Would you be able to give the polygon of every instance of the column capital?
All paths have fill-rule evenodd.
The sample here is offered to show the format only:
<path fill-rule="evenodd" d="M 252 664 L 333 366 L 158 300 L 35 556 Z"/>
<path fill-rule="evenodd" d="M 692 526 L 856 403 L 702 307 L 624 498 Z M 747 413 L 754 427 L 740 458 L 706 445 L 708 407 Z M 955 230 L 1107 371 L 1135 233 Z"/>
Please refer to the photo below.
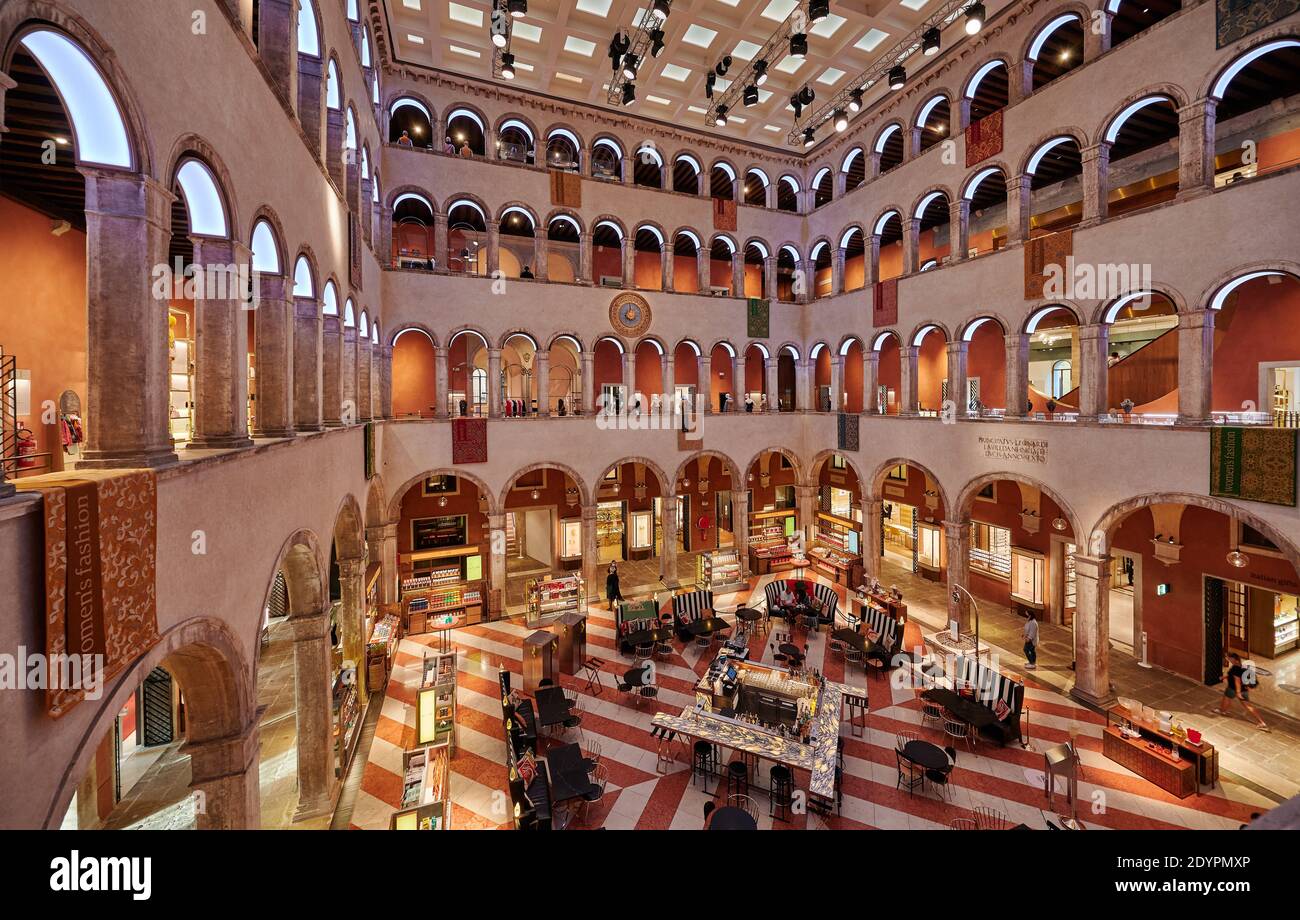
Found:
<path fill-rule="evenodd" d="M 1112 558 L 1109 554 L 1094 556 L 1077 552 L 1072 554 L 1075 565 L 1076 576 L 1096 580 L 1101 580 L 1109 578 L 1109 568 Z"/>
<path fill-rule="evenodd" d="M 299 642 L 321 640 L 327 635 L 330 623 L 328 614 L 322 610 L 307 614 L 295 615 L 291 614 L 287 621 L 294 642 Z"/>
<path fill-rule="evenodd" d="M 1197 329 L 1214 324 L 1216 311 L 1211 309 L 1201 309 L 1177 313 L 1178 327 L 1186 329 Z"/>
<path fill-rule="evenodd" d="M 946 350 L 949 355 L 962 355 L 968 352 L 969 346 L 968 342 L 960 340 L 957 340 L 946 343 Z"/>
<path fill-rule="evenodd" d="M 1177 109 L 1180 125 L 1192 122 L 1198 122 L 1217 112 L 1217 100 L 1207 97 L 1201 97 L 1190 102 L 1186 105 Z"/>

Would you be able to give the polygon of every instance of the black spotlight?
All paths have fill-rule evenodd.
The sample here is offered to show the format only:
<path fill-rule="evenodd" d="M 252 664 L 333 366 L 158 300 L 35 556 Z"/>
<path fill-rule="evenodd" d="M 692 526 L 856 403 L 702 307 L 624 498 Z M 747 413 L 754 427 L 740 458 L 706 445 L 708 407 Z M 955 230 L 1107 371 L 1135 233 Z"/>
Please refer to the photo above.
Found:
<path fill-rule="evenodd" d="M 618 69 L 619 63 L 623 56 L 627 51 L 630 45 L 630 40 L 622 33 L 616 33 L 609 44 L 608 55 L 611 61 L 611 65 L 614 70 Z"/>
<path fill-rule="evenodd" d="M 758 86 L 764 85 L 768 78 L 768 63 L 762 59 L 754 62 L 753 66 L 754 70 L 755 82 Z"/>
<path fill-rule="evenodd" d="M 801 103 L 805 106 L 809 105 L 815 100 L 815 92 L 809 85 L 805 85 L 799 92 L 799 98 Z"/>
<path fill-rule="evenodd" d="M 936 27 L 932 27 L 923 33 L 922 48 L 925 56 L 931 56 L 935 54 L 940 50 L 941 38 L 940 30 Z"/>
<path fill-rule="evenodd" d="M 967 35 L 974 35 L 980 32 L 983 26 L 986 16 L 986 10 L 983 2 L 976 2 L 966 9 L 966 15 L 965 30 Z"/>
<path fill-rule="evenodd" d="M 714 69 L 717 76 L 721 77 L 725 76 L 733 62 L 731 55 L 725 55 L 717 64 Z"/>
<path fill-rule="evenodd" d="M 528 11 L 527 0 L 507 0 L 506 8 L 512 17 L 517 18 L 523 17 Z"/>
<path fill-rule="evenodd" d="M 652 43 L 651 50 L 651 55 L 656 58 L 660 56 L 665 47 L 664 36 L 664 30 L 657 28 L 651 31 L 650 35 Z"/>
<path fill-rule="evenodd" d="M 651 11 L 654 16 L 661 21 L 665 20 L 668 16 L 670 12 L 670 0 L 654 0 Z"/>
<path fill-rule="evenodd" d="M 714 89 L 717 77 L 713 71 L 706 72 L 706 81 L 705 90 L 706 98 L 712 99 L 714 94 Z"/>
<path fill-rule="evenodd" d="M 826 18 L 829 14 L 830 8 L 830 4 L 829 0 L 809 0 L 808 9 L 808 20 L 814 23 Z"/>
<path fill-rule="evenodd" d="M 514 55 L 508 51 L 501 54 L 501 74 L 506 79 L 514 79 L 515 75 L 514 62 Z"/>
<path fill-rule="evenodd" d="M 724 105 L 719 105 L 716 109 L 716 124 L 721 127 L 725 127 L 727 123 L 727 117 L 728 107 Z"/>
<path fill-rule="evenodd" d="M 811 127 L 804 129 L 803 136 L 803 146 L 806 148 L 811 148 L 815 143 L 815 129 Z"/>
<path fill-rule="evenodd" d="M 896 91 L 902 89 L 906 82 L 906 69 L 901 65 L 896 65 L 889 70 L 888 83 L 890 89 Z"/>
<path fill-rule="evenodd" d="M 491 41 L 494 46 L 498 48 L 505 48 L 508 42 L 508 34 L 504 28 L 500 31 L 491 31 Z"/>
<path fill-rule="evenodd" d="M 759 98 L 759 93 L 757 85 L 751 83 L 745 87 L 743 94 L 743 102 L 745 106 L 750 107 L 758 104 Z"/>
<path fill-rule="evenodd" d="M 629 52 L 624 56 L 622 68 L 623 76 L 629 80 L 635 79 L 639 64 L 639 60 L 636 54 Z"/>
<path fill-rule="evenodd" d="M 626 82 L 623 86 L 622 105 L 629 105 L 634 102 L 636 97 L 635 84 L 631 82 Z"/>
<path fill-rule="evenodd" d="M 858 112 L 862 109 L 863 92 L 861 88 L 857 88 L 850 93 L 849 110 L 854 113 Z"/>
<path fill-rule="evenodd" d="M 842 132 L 848 128 L 849 121 L 847 112 L 843 109 L 837 109 L 834 113 L 834 127 L 837 132 Z"/>
<path fill-rule="evenodd" d="M 795 57 L 802 57 L 806 56 L 808 48 L 808 42 L 806 33 L 793 33 L 790 38 L 789 47 L 789 55 Z"/>
<path fill-rule="evenodd" d="M 791 95 L 789 102 L 794 111 L 796 120 L 800 117 L 802 111 L 803 105 L 799 98 L 799 94 L 796 93 Z"/>

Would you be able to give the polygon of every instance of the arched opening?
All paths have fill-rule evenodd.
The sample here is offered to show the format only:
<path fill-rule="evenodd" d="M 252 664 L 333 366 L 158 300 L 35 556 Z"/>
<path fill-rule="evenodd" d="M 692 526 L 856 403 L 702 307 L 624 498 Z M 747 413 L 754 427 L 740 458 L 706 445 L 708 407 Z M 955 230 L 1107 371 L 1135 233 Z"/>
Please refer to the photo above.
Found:
<path fill-rule="evenodd" d="M 1025 328 L 1030 337 L 1028 357 L 1028 389 L 1025 406 L 1027 412 L 1035 413 L 1078 408 L 1077 404 L 1066 404 L 1061 401 L 1064 396 L 1078 387 L 1082 368 L 1078 319 L 1070 309 L 1062 306 L 1048 306 L 1034 314 Z"/>
<path fill-rule="evenodd" d="M 947 553 L 942 526 L 946 510 L 938 482 L 922 467 L 903 461 L 888 466 L 878 472 L 871 491 L 872 500 L 879 502 L 880 515 L 878 524 L 869 518 L 864 521 L 864 545 L 880 555 L 878 559 L 863 559 L 868 572 L 878 569 L 880 582 L 900 587 L 905 599 L 915 594 L 931 594 L 934 588 L 923 581 L 937 582 L 944 578 L 948 564 Z M 868 527 L 879 527 L 878 533 L 865 533 Z"/>
<path fill-rule="evenodd" d="M 581 231 L 578 222 L 570 215 L 556 215 L 550 219 L 547 230 L 547 251 L 546 276 L 548 280 L 569 283 L 574 283 L 579 279 L 581 263 L 580 246 Z"/>
<path fill-rule="evenodd" d="M 798 182 L 792 176 L 782 176 L 778 183 L 777 190 L 777 208 L 781 211 L 795 213 L 800 209 L 798 200 L 800 189 Z"/>
<path fill-rule="evenodd" d="M 521 418 L 536 415 L 538 411 L 537 344 L 530 336 L 518 332 L 506 339 L 501 348 L 502 402 L 502 416 L 508 418 Z"/>
<path fill-rule="evenodd" d="M 1115 215 L 1173 200 L 1179 190 L 1179 117 L 1177 105 L 1167 96 L 1148 96 L 1125 108 L 1106 129 L 1104 140 L 1111 144 L 1107 177 L 1109 214 Z"/>
<path fill-rule="evenodd" d="M 759 207 L 766 207 L 767 201 L 767 192 L 770 182 L 767 176 L 763 171 L 752 167 L 746 174 L 744 186 L 744 204 Z"/>
<path fill-rule="evenodd" d="M 593 178 L 622 182 L 623 178 L 622 172 L 623 166 L 623 153 L 621 147 L 610 138 L 600 138 L 594 143 L 591 157 Z"/>
<path fill-rule="evenodd" d="M 592 231 L 592 268 L 594 276 L 602 286 L 622 287 L 623 283 L 623 259 L 622 255 L 623 235 L 621 228 L 609 220 L 603 220 L 596 223 Z"/>
<path fill-rule="evenodd" d="M 1181 10 L 1181 0 L 1107 0 L 1105 9 L 1113 14 L 1110 28 L 1112 48 L 1147 30 L 1153 25 Z"/>
<path fill-rule="evenodd" d="M 646 225 L 637 229 L 634 238 L 634 286 L 641 289 L 652 290 L 661 290 L 663 286 L 663 251 L 665 240 L 657 228 Z"/>
<path fill-rule="evenodd" d="M 712 377 L 710 383 L 709 402 L 719 412 L 735 411 L 735 362 L 736 352 L 729 343 L 720 342 L 715 344 L 711 352 L 710 369 Z"/>
<path fill-rule="evenodd" d="M 845 192 L 851 191 L 862 185 L 866 180 L 867 161 L 861 147 L 854 147 L 846 156 L 841 166 L 841 172 L 845 175 L 844 184 Z"/>
<path fill-rule="evenodd" d="M 560 467 L 539 464 L 516 475 L 507 487 L 504 505 L 506 552 L 505 600 L 507 612 L 514 617 L 524 613 L 527 627 L 540 626 L 552 622 L 569 609 L 582 609 L 584 600 L 579 589 L 584 543 L 581 486 Z M 553 600 L 542 603 L 540 585 L 547 585 L 545 592 Z M 587 586 L 589 595 L 597 590 L 597 586 Z"/>
<path fill-rule="evenodd" d="M 760 298 L 771 292 L 765 292 L 765 265 L 768 255 L 765 249 L 755 242 L 751 242 L 746 245 L 743 256 L 744 270 L 744 297 Z"/>
<path fill-rule="evenodd" d="M 920 329 L 912 341 L 917 350 L 917 410 L 921 415 L 936 416 L 940 414 L 944 401 L 955 398 L 948 393 L 948 382 L 947 341 L 943 330 L 936 326 L 927 326 Z"/>
<path fill-rule="evenodd" d="M 777 299 L 786 302 L 795 302 L 797 295 L 795 288 L 796 272 L 802 272 L 797 251 L 791 246 L 782 246 L 778 253 L 776 260 Z M 802 284 L 807 285 L 808 279 L 802 279 Z"/>
<path fill-rule="evenodd" d="M 1006 410 L 1006 351 L 1005 330 L 997 320 L 982 316 L 967 324 L 960 338 L 967 343 L 967 391 L 965 395 L 967 412 L 977 416 L 988 410 Z M 960 394 L 954 394 L 953 399 L 961 399 Z"/>
<path fill-rule="evenodd" d="M 487 416 L 489 393 L 487 344 L 481 335 L 471 330 L 464 330 L 455 334 L 448 344 L 449 391 L 446 397 L 448 402 L 448 413 L 454 417 L 474 416 L 479 417 Z"/>
<path fill-rule="evenodd" d="M 690 231 L 678 231 L 673 240 L 672 291 L 697 293 L 700 288 L 699 255 L 700 240 Z"/>
<path fill-rule="evenodd" d="M 664 365 L 663 357 L 665 352 L 661 344 L 653 339 L 646 339 L 638 343 L 634 351 L 635 359 L 635 369 L 634 392 L 631 404 L 633 411 L 644 411 L 658 412 L 665 390 Z"/>
<path fill-rule="evenodd" d="M 679 342 L 673 350 L 674 362 L 674 405 L 681 405 L 685 399 L 690 412 L 694 412 L 697 397 L 700 393 L 700 358 L 702 353 L 700 347 L 690 339 Z"/>
<path fill-rule="evenodd" d="M 988 167 L 975 175 L 967 184 L 964 195 L 969 204 L 967 241 L 968 257 L 998 251 L 1006 246 L 1008 233 L 1007 214 L 1008 201 L 1005 175 L 999 167 Z"/>
<path fill-rule="evenodd" d="M 707 279 L 710 293 L 732 296 L 741 296 L 733 289 L 734 283 L 733 261 L 735 250 L 734 244 L 726 237 L 719 236 L 714 238 L 710 246 L 708 274 Z"/>
<path fill-rule="evenodd" d="M 831 295 L 833 291 L 833 273 L 832 269 L 833 253 L 830 245 L 827 241 L 823 240 L 814 245 L 809 255 L 813 270 L 813 298 L 819 298 Z"/>
<path fill-rule="evenodd" d="M 434 251 L 434 224 L 435 218 L 432 202 L 418 193 L 403 193 L 394 200 L 392 215 L 392 264 L 397 268 L 421 270 L 431 270 L 436 268 L 436 255 Z"/>
<path fill-rule="evenodd" d="M 814 209 L 830 202 L 833 198 L 834 186 L 834 175 L 829 167 L 823 167 L 816 175 L 812 184 L 814 195 Z"/>
<path fill-rule="evenodd" d="M 564 128 L 557 128 L 552 130 L 548 136 L 546 151 L 546 164 L 548 168 L 578 173 L 581 169 L 581 146 L 576 135 Z"/>
<path fill-rule="evenodd" d="M 1293 100 L 1300 91 L 1300 38 L 1286 37 L 1264 43 L 1243 54 L 1218 76 L 1210 91 L 1211 98 L 1217 100 L 1215 111 L 1215 157 L 1216 185 L 1222 185 L 1291 167 L 1300 159 L 1297 146 L 1300 133 L 1286 100 Z"/>
<path fill-rule="evenodd" d="M 1027 164 L 1026 171 L 1031 177 L 1030 234 L 1035 235 L 1062 230 L 1077 225 L 1082 219 L 1082 155 L 1077 140 L 1068 136 L 1061 136 L 1049 140 L 1039 147 Z"/>
<path fill-rule="evenodd" d="M 917 251 L 918 264 L 934 259 L 941 263 L 951 255 L 953 241 L 950 224 L 951 211 L 947 193 L 935 191 L 928 194 L 918 203 L 914 215 L 919 221 L 919 233 Z"/>
<path fill-rule="evenodd" d="M 1005 61 L 995 60 L 987 63 L 977 70 L 968 83 L 965 93 L 969 106 L 969 122 L 973 123 L 1009 105 L 1009 74 Z"/>
<path fill-rule="evenodd" d="M 488 271 L 487 234 L 486 215 L 476 203 L 463 198 L 448 205 L 447 225 L 448 223 L 446 262 L 449 271 L 475 275 L 486 275 Z"/>
<path fill-rule="evenodd" d="M 951 106 L 946 96 L 940 95 L 932 98 L 923 106 L 918 115 L 915 127 L 919 132 L 918 153 L 923 153 L 950 136 L 952 127 L 951 122 Z"/>
<path fill-rule="evenodd" d="M 861 228 L 855 226 L 846 231 L 839 242 L 844 255 L 843 286 L 845 292 L 863 289 L 865 286 L 867 266 L 866 261 L 865 240 Z"/>
<path fill-rule="evenodd" d="M 783 577 L 793 569 L 791 542 L 800 540 L 809 521 L 803 520 L 803 514 L 812 509 L 801 509 L 797 492 L 799 473 L 795 453 L 778 449 L 761 451 L 746 470 L 746 486 L 749 492 L 748 545 L 750 570 L 756 575 L 777 575 Z"/>
<path fill-rule="evenodd" d="M 447 116 L 446 133 L 459 155 L 466 156 L 486 156 L 486 128 L 481 118 L 475 113 L 467 109 L 461 108 L 452 110 Z"/>
<path fill-rule="evenodd" d="M 891 211 L 879 218 L 874 229 L 874 235 L 879 236 L 878 265 L 875 275 L 876 281 L 885 281 L 900 277 L 904 272 L 903 226 L 902 217 L 898 211 Z"/>
<path fill-rule="evenodd" d="M 752 343 L 745 349 L 743 363 L 745 374 L 742 403 L 746 412 L 758 412 L 771 411 L 775 406 L 768 391 L 768 375 L 766 369 L 770 353 L 764 345 L 757 343 Z"/>
<path fill-rule="evenodd" d="M 537 277 L 533 264 L 536 251 L 535 244 L 535 225 L 533 216 L 521 207 L 513 206 L 503 210 L 499 224 L 499 240 L 498 267 L 506 278 Z"/>
<path fill-rule="evenodd" d="M 680 154 L 674 162 L 672 191 L 694 195 L 698 195 L 700 190 L 700 184 L 699 180 L 701 169 L 699 162 L 692 156 L 687 154 Z"/>
<path fill-rule="evenodd" d="M 885 127 L 878 136 L 873 149 L 879 157 L 879 174 L 883 174 L 902 164 L 904 156 L 904 141 L 901 127 L 896 123 Z"/>
<path fill-rule="evenodd" d="M 1032 91 L 1038 90 L 1079 66 L 1083 64 L 1084 46 L 1084 25 L 1078 13 L 1065 13 L 1046 24 L 1031 44 L 1027 58 L 1032 64 Z"/>
<path fill-rule="evenodd" d="M 650 146 L 643 146 L 636 151 L 633 157 L 633 184 L 638 186 L 658 189 L 664 187 L 663 180 L 664 164 L 661 156 L 656 149 Z"/>
<path fill-rule="evenodd" d="M 741 561 L 735 549 L 735 520 L 733 514 L 736 483 L 731 465 L 719 455 L 703 454 L 687 460 L 679 470 L 675 496 L 678 517 L 677 568 L 678 574 L 697 573 L 697 584 L 716 593 L 737 589 L 741 584 Z"/>
<path fill-rule="evenodd" d="M 863 583 L 863 491 L 857 472 L 844 455 L 831 452 L 815 464 L 812 480 L 816 487 L 815 508 L 810 526 L 811 540 L 808 552 L 812 572 L 835 584 L 855 588 Z"/>
<path fill-rule="evenodd" d="M 581 344 L 571 336 L 561 335 L 552 342 L 549 351 L 549 382 L 547 396 L 547 402 L 552 416 L 582 415 L 586 410 L 582 398 L 582 377 Z"/>
<path fill-rule="evenodd" d="M 429 418 L 435 416 L 437 404 L 435 344 L 428 334 L 419 329 L 405 329 L 398 333 L 392 343 L 392 410 L 395 417 Z"/>
<path fill-rule="evenodd" d="M 874 399 L 875 413 L 883 415 L 896 415 L 900 412 L 901 400 L 901 357 L 900 342 L 897 335 L 890 330 L 878 334 L 872 346 L 873 351 L 877 353 L 877 378 Z"/>
<path fill-rule="evenodd" d="M 829 348 L 823 343 L 819 342 L 810 349 L 809 356 L 811 367 L 813 393 L 812 410 L 819 412 L 827 412 L 835 410 L 832 394 L 832 356 Z"/>
<path fill-rule="evenodd" d="M 777 402 L 778 410 L 782 412 L 792 412 L 797 410 L 800 401 L 797 397 L 798 381 L 798 365 L 800 358 L 799 353 L 791 346 L 787 345 L 778 350 L 777 361 Z"/>
<path fill-rule="evenodd" d="M 854 337 L 841 344 L 840 351 L 842 388 L 839 411 L 855 414 L 859 414 L 865 411 L 864 370 L 864 360 L 865 350 L 862 342 Z"/>
<path fill-rule="evenodd" d="M 1246 413 L 1245 421 L 1261 421 L 1287 428 L 1300 428 L 1300 333 L 1292 319 L 1300 302 L 1300 277 L 1279 271 L 1247 272 L 1220 288 L 1211 302 L 1214 319 L 1213 381 L 1211 407 L 1217 413 Z"/>
<path fill-rule="evenodd" d="M 505 161 L 528 165 L 533 165 L 535 156 L 533 132 L 529 126 L 518 119 L 511 118 L 503 122 L 498 129 L 496 145 L 497 158 Z"/>
<path fill-rule="evenodd" d="M 735 195 L 735 184 L 736 176 L 734 170 L 728 165 L 724 163 L 717 163 L 710 169 L 710 194 L 712 198 L 726 200 L 733 200 Z"/>
<path fill-rule="evenodd" d="M 624 596 L 655 590 L 665 571 L 664 557 L 670 552 L 676 555 L 676 547 L 664 547 L 663 506 L 668 487 L 652 467 L 632 459 L 616 463 L 603 472 L 596 486 L 596 542 L 598 573 L 603 580 L 609 563 L 617 564 L 621 591 Z"/>
<path fill-rule="evenodd" d="M 597 341 L 593 349 L 593 391 L 597 400 L 595 410 L 605 414 L 621 414 L 629 404 L 629 395 L 624 369 L 624 360 L 625 348 L 619 340 L 608 336 Z"/>

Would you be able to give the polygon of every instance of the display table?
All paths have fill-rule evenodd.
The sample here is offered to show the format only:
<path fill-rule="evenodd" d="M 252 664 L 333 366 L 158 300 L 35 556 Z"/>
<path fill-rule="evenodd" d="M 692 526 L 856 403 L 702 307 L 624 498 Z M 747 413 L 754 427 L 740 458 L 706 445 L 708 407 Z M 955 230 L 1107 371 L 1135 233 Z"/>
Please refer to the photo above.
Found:
<path fill-rule="evenodd" d="M 1161 730 L 1158 724 L 1145 720 L 1120 704 L 1107 709 L 1107 727 L 1121 728 L 1127 726 L 1139 733 L 1140 739 L 1124 739 L 1137 741 L 1152 742 L 1163 748 L 1171 748 L 1178 751 L 1180 759 L 1194 765 L 1197 784 L 1213 786 L 1219 781 L 1218 753 L 1214 746 L 1203 739 L 1200 744 L 1194 744 L 1184 737 L 1180 738 L 1172 733 Z M 1128 766 L 1123 760 L 1116 761 Z"/>
<path fill-rule="evenodd" d="M 1129 738 L 1122 734 L 1118 727 L 1111 725 L 1106 728 L 1103 734 L 1103 752 L 1105 756 L 1173 795 L 1180 798 L 1188 798 L 1197 792 L 1197 768 L 1191 761 L 1174 758 L 1162 752 L 1169 749 L 1145 738 Z"/>
<path fill-rule="evenodd" d="M 451 815 L 449 772 L 450 751 L 448 745 L 444 743 L 415 749 L 403 754 L 403 791 L 401 807 L 390 817 L 390 830 L 449 830 Z"/>

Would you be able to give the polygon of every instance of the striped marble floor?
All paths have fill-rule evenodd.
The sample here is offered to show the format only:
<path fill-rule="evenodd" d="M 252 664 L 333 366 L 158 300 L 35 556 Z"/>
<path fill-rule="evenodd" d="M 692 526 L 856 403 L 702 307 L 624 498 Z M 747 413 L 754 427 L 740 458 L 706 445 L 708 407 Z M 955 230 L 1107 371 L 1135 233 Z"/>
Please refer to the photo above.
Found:
<path fill-rule="evenodd" d="M 766 797 L 759 793 L 760 829 L 842 828 L 939 829 L 985 805 L 1002 811 L 1011 821 L 1043 828 L 1042 749 L 1067 739 L 1075 727 L 1084 770 L 1079 785 L 1079 816 L 1090 829 L 1231 829 L 1274 804 L 1254 791 L 1228 782 L 1181 801 L 1102 756 L 1103 718 L 1046 685 L 1027 683 L 1030 749 L 978 744 L 974 751 L 960 750 L 946 803 L 931 791 L 911 795 L 896 787 L 895 744 L 897 732 L 911 729 L 942 745 L 941 731 L 921 726 L 920 705 L 911 689 L 893 687 L 886 677 L 865 678 L 856 668 L 847 682 L 869 687 L 870 710 L 865 738 L 850 737 L 845 726 L 842 814 L 828 820 L 796 813 L 788 823 L 768 818 Z M 562 675 L 561 685 L 583 696 L 583 744 L 598 743 L 610 775 L 605 799 L 575 826 L 617 829 L 700 829 L 704 805 L 719 784 L 693 785 L 687 763 L 680 760 L 668 774 L 656 774 L 656 744 L 648 729 L 657 710 L 676 711 L 693 702 L 692 687 L 712 657 L 684 647 L 658 669 L 659 700 L 636 708 L 612 690 L 614 677 L 632 665 L 615 650 L 613 614 L 599 607 L 589 610 L 588 653 L 606 660 L 603 693 L 587 694 L 585 678 Z M 452 762 L 453 829 L 496 829 L 510 826 L 497 669 L 506 666 L 521 686 L 521 641 L 531 630 L 512 620 L 455 630 L 452 637 L 459 650 L 458 743 Z M 400 797 L 402 752 L 414 741 L 414 695 L 426 636 L 402 641 L 353 811 L 352 828 L 385 829 Z M 826 633 L 810 636 L 808 662 L 832 680 L 845 680 L 843 659 L 826 655 Z M 773 653 L 769 637 L 752 638 L 750 657 L 771 662 Z M 744 593 L 717 598 L 719 608 L 727 612 L 748 595 Z M 751 585 L 761 599 L 763 578 Z M 1057 811 L 1066 807 L 1058 794 Z"/>

